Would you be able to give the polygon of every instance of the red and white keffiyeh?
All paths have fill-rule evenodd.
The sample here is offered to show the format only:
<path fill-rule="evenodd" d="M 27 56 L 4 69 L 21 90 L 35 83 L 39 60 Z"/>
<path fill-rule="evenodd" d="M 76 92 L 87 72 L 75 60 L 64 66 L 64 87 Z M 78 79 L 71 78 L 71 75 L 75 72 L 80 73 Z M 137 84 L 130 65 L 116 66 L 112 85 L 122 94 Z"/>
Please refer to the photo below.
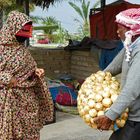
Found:
<path fill-rule="evenodd" d="M 140 34 L 140 8 L 130 8 L 132 9 L 128 9 L 119 13 L 120 14 L 116 15 L 116 22 L 123 25 L 124 26 L 129 28 L 130 30 L 125 33 L 125 37 L 126 37 L 124 42 L 124 46 L 126 49 L 126 57 L 127 55 L 126 61 L 129 61 L 130 57 L 130 51 L 133 51 L 128 47 L 131 45 L 132 41 L 132 37 Z"/>

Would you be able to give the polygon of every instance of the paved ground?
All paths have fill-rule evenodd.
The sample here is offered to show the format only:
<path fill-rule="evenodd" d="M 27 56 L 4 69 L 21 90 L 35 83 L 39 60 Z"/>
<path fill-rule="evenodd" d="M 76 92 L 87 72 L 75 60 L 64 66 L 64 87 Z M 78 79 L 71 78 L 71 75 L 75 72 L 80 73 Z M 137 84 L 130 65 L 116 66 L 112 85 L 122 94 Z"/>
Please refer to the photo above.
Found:
<path fill-rule="evenodd" d="M 111 133 L 111 131 L 107 131 L 101 132 L 97 130 L 95 130 L 86 125 L 81 118 L 77 115 L 72 115 L 67 113 L 59 112 L 57 110 L 56 117 L 56 123 L 55 123 L 48 125 L 44 126 L 44 127 L 41 131 L 41 140 L 108 140 L 109 137 Z"/>

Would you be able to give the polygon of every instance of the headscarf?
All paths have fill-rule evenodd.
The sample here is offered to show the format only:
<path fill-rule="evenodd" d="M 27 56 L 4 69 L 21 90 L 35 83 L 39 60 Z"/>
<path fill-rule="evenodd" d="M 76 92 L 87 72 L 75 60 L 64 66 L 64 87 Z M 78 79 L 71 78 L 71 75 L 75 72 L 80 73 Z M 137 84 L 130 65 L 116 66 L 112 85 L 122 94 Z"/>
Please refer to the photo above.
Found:
<path fill-rule="evenodd" d="M 25 14 L 17 11 L 13 11 L 11 12 L 10 12 L 5 23 L 2 28 L 0 32 L 0 44 L 10 44 L 17 43 L 16 36 L 15 36 L 17 32 L 23 28 L 25 24 L 32 22 L 30 18 Z"/>
<path fill-rule="evenodd" d="M 116 15 L 116 22 L 130 29 L 130 30 L 125 33 L 125 37 L 124 46 L 126 49 L 126 61 L 129 61 L 130 59 L 130 53 L 132 50 L 130 47 L 130 46 L 132 43 L 132 37 L 133 37 L 140 34 L 140 8 L 130 8 L 132 9 L 128 9 L 119 13 L 120 14 Z"/>
<path fill-rule="evenodd" d="M 21 37 L 29 38 L 32 37 L 32 23 L 30 24 L 28 23 L 24 25 L 21 30 L 19 30 L 16 34 L 16 36 Z"/>

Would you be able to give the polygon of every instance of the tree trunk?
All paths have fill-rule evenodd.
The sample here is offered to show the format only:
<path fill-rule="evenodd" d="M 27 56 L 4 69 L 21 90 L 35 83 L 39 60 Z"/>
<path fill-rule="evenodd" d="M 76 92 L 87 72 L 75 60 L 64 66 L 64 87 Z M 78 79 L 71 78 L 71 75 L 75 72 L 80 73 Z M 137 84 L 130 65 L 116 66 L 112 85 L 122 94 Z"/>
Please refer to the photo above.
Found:
<path fill-rule="evenodd" d="M 25 0 L 24 3 L 24 9 L 25 13 L 29 16 L 29 0 Z"/>
<path fill-rule="evenodd" d="M 29 0 L 25 0 L 24 3 L 24 12 L 27 13 L 25 14 L 29 16 Z M 29 40 L 28 38 L 25 42 L 25 46 L 28 47 L 29 45 Z"/>
<path fill-rule="evenodd" d="M 106 0 L 101 0 L 101 8 L 104 8 L 106 4 Z"/>
<path fill-rule="evenodd" d="M 0 30 L 2 28 L 3 24 L 3 9 L 0 9 Z"/>

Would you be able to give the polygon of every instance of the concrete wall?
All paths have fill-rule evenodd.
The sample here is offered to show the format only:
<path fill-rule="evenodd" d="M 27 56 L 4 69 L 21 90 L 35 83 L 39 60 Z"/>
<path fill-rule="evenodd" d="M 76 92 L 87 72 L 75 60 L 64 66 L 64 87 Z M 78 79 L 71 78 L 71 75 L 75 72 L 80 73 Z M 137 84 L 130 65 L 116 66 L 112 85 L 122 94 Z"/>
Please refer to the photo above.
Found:
<path fill-rule="evenodd" d="M 37 47 L 32 47 L 31 46 L 30 51 L 32 55 L 36 61 L 38 65 L 38 67 L 46 69 L 45 70 L 45 72 L 48 77 L 52 78 L 56 78 L 60 75 L 66 73 L 70 73 L 70 52 L 66 52 L 62 49 L 48 49 Z"/>
<path fill-rule="evenodd" d="M 48 49 L 37 47 L 31 47 L 30 50 L 32 55 L 38 64 L 38 67 L 43 68 L 44 68 L 47 76 L 51 78 L 57 78 L 59 75 L 64 74 L 70 74 L 76 78 L 80 79 L 84 79 L 85 78 L 91 74 L 95 72 L 99 69 L 98 64 L 98 55 L 97 51 L 93 51 L 92 53 L 89 51 L 65 51 L 62 49 Z"/>
<path fill-rule="evenodd" d="M 99 61 L 98 58 L 98 52 L 96 51 L 97 52 L 83 51 L 73 51 L 71 55 L 71 74 L 75 77 L 79 79 L 79 78 L 83 78 L 84 79 L 89 76 L 93 73 L 94 73 L 99 70 L 98 61 Z"/>

